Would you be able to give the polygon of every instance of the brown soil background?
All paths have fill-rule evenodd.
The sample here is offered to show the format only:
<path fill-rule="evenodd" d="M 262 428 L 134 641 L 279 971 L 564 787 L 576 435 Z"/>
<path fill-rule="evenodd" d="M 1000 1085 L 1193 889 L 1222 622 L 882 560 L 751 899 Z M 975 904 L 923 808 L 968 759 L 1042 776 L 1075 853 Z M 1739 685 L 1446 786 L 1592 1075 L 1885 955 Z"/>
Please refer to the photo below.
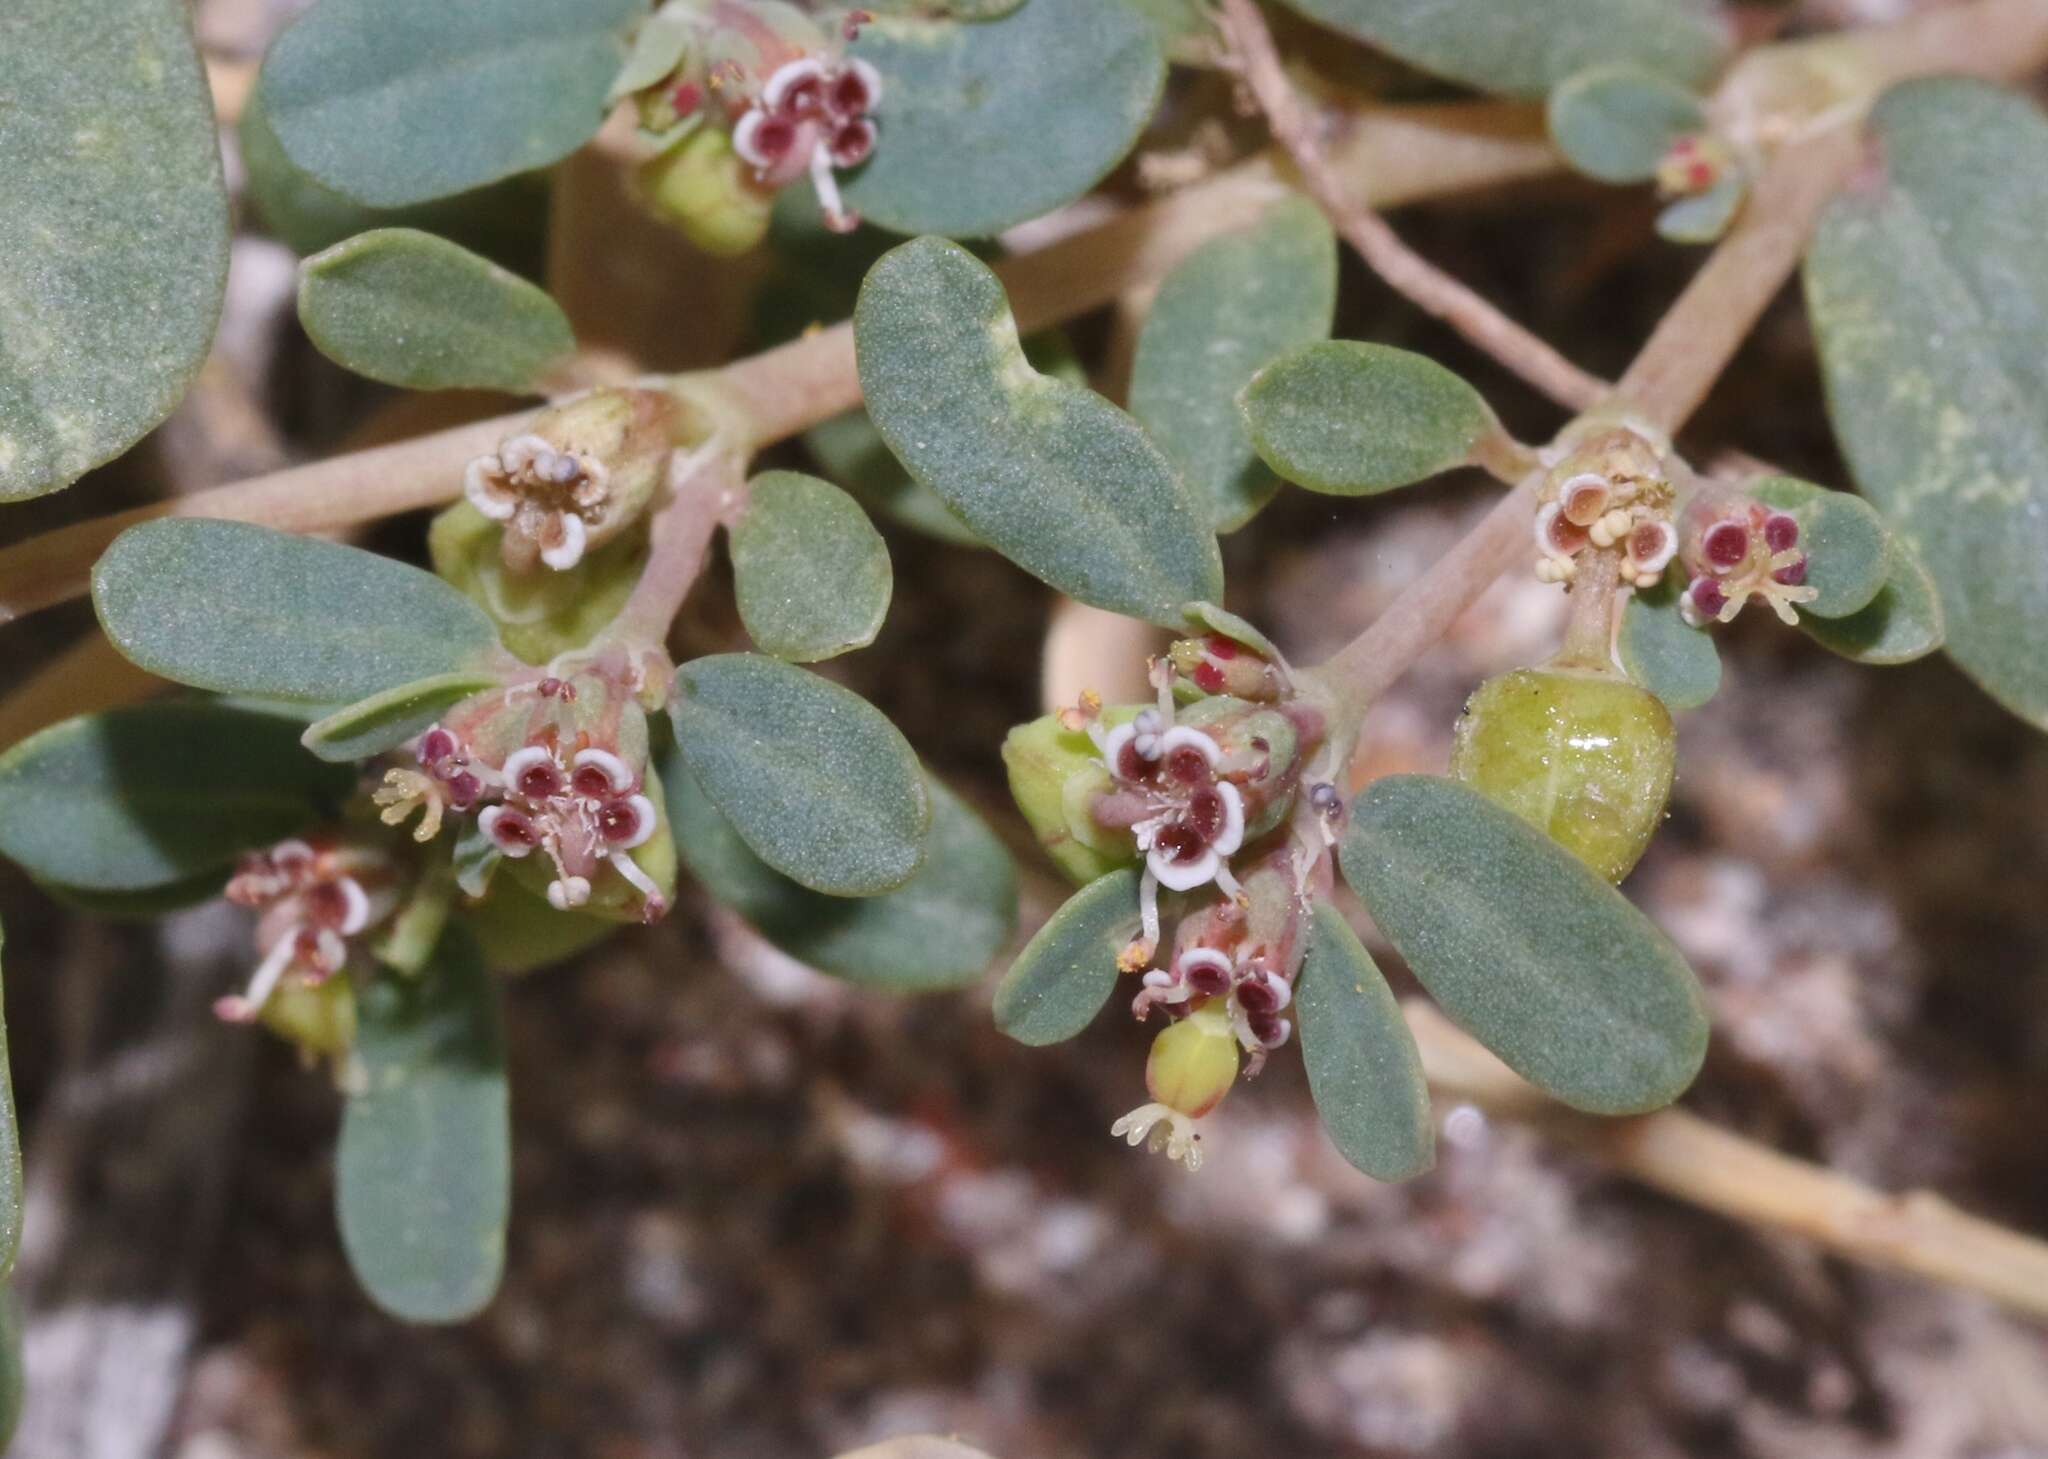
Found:
<path fill-rule="evenodd" d="M 1322 1141 L 1293 1055 L 1229 1101 L 1196 1177 L 1111 1142 L 1109 1122 L 1140 1098 L 1144 1034 L 1115 1016 L 1053 1051 L 1013 1047 L 990 1027 L 986 988 L 908 1001 L 864 995 L 789 964 L 693 897 L 667 923 L 520 984 L 509 1001 L 517 1157 L 506 1286 L 488 1314 L 455 1330 L 407 1330 L 369 1307 L 345 1270 L 330 1211 L 335 1096 L 277 1046 L 210 1025 L 204 1006 L 239 970 L 245 928 L 216 909 L 152 930 L 68 918 L 11 872 L 0 877 L 12 1043 L 31 1166 L 29 1459 L 567 1456 L 613 1459 L 812 1459 L 905 1431 L 955 1431 L 1004 1459 L 1249 1459 L 1253 1456 L 2014 1459 L 2048 1453 L 2048 1348 L 2043 1329 L 1970 1297 L 1853 1267 L 1650 1194 L 1522 1129 L 1451 1108 L 1438 1171 L 1401 1189 L 1373 1185 Z M 1716 1041 L 1688 1107 L 1754 1138 L 1892 1190 L 1920 1186 L 2027 1231 L 2048 1232 L 2048 850 L 2048 742 L 1996 709 L 1943 660 L 1885 673 L 1850 668 L 1752 613 L 1729 635 L 1724 692 L 1684 721 L 1672 818 L 1627 888 L 1685 949 L 1710 991 Z M 1027 929 L 1058 893 L 1005 807 L 995 747 L 1008 724 L 1034 714 L 1047 593 L 998 561 L 890 531 L 898 595 L 881 642 L 835 669 L 893 715 L 932 763 L 1020 843 Z M 58 498 L 8 512 L 8 536 L 335 449 L 354 431 L 446 416 L 450 402 L 399 405 L 313 356 L 289 312 L 290 257 L 249 234 L 238 245 L 223 345 L 191 401 L 145 448 Z M 1406 237 L 1594 370 L 1617 371 L 1697 259 L 1652 237 L 1646 199 L 1559 182 L 1400 216 Z M 1226 548 L 1233 604 L 1309 660 L 1355 633 L 1485 505 L 1485 487 L 1456 481 L 1362 505 L 1290 494 Z M 1546 654 L 1559 621 L 1554 593 L 1504 581 L 1371 716 L 1365 757 L 1374 770 L 1442 768 L 1457 707 L 1480 677 Z M 1735 445 L 1841 485 L 1795 289 L 1769 315 L 1689 435 L 1698 453 Z M 1423 348 L 1476 380 L 1523 435 L 1548 434 L 1558 416 L 1348 265 L 1340 333 Z M 714 360 L 741 347 L 710 299 L 738 293 L 736 278 L 663 253 L 675 350 Z M 228 63 L 254 56 L 290 5 L 200 0 L 201 36 Z M 0 677 L 15 679 L 90 622 L 76 607 L 0 632 Z M 714 572 L 680 643 L 693 652 L 738 641 L 724 581 Z M 373 545 L 417 554 L 419 520 L 383 527 Z M 1111 352 L 1113 322 L 1074 330 L 1090 359 Z M 1896 16 L 1875 0 L 1810 12 Z"/>

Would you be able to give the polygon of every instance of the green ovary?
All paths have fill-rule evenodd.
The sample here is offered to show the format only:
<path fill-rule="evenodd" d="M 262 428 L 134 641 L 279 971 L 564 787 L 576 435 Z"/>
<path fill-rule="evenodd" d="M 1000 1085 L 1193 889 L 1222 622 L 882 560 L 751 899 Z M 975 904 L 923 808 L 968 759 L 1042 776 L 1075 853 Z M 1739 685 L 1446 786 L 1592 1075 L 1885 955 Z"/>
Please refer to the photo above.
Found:
<path fill-rule="evenodd" d="M 1675 767 L 1675 735 L 1668 711 L 1654 695 L 1617 677 L 1580 671 L 1519 670 L 1487 680 L 1472 696 L 1459 723 L 1451 759 L 1451 774 L 1538 827 L 1611 882 L 1619 882 L 1640 859 L 1665 811 Z"/>

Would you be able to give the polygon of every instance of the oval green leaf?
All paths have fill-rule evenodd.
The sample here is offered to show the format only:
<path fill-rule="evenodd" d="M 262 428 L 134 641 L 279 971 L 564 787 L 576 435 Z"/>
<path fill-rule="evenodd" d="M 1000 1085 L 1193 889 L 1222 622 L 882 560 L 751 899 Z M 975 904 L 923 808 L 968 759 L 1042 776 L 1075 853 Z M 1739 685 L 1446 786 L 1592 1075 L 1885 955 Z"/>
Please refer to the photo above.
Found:
<path fill-rule="evenodd" d="M 849 53 L 874 65 L 883 79 L 874 155 L 843 184 L 846 203 L 878 225 L 898 232 L 983 237 L 1044 214 L 1086 193 L 1130 151 L 1158 103 L 1166 68 L 1154 30 L 1133 6 L 1120 0 L 1030 0 L 999 18 L 971 22 L 882 14 L 864 26 Z"/>
<path fill-rule="evenodd" d="M 1683 136 L 1701 131 L 1707 123 L 1703 106 L 1696 94 L 1658 73 L 1631 66 L 1606 66 L 1579 73 L 1551 92 L 1547 105 L 1548 130 L 1553 141 L 1575 170 L 1602 181 L 1625 185 L 1649 180 L 1672 145 Z"/>
<path fill-rule="evenodd" d="M 2048 726 L 2048 481 L 2048 182 L 2048 124 L 2031 101 L 1979 82 L 1945 79 L 1909 82 L 1885 94 L 1870 117 L 1876 147 L 1865 170 L 1824 216 L 1803 271 L 1833 422 L 1858 486 L 1918 553 L 1940 589 L 1949 653 L 1993 698 L 2038 726 Z"/>
<path fill-rule="evenodd" d="M 415 0 L 321 0 L 279 36 L 263 63 L 257 93 L 271 128 L 291 160 L 301 169 L 352 199 L 380 207 L 398 207 L 448 195 L 556 161 L 593 136 L 605 116 L 607 94 L 626 54 L 621 33 L 647 11 L 643 0 L 466 0 L 459 4 L 422 4 Z"/>
<path fill-rule="evenodd" d="M 1722 671 L 1718 650 L 1709 631 L 1686 623 L 1678 606 L 1679 590 L 1668 578 L 1653 589 L 1633 592 L 1624 604 L 1616 644 L 1616 656 L 1629 678 L 1661 700 L 1671 710 L 1690 710 L 1706 704 L 1718 691 Z"/>
<path fill-rule="evenodd" d="M 1579 72 L 1600 65 L 1627 64 L 1697 87 L 1712 77 L 1730 45 L 1728 28 L 1706 0 L 1288 0 L 1292 8 L 1339 31 L 1377 46 L 1421 69 L 1489 91 L 1538 98 Z"/>
<path fill-rule="evenodd" d="M 510 1198 L 510 1126 L 499 990 L 466 935 L 447 935 L 431 967 L 415 978 L 378 977 L 359 993 L 357 1054 L 365 1085 L 344 1107 L 336 1159 L 336 1203 L 342 1241 L 352 1268 L 374 1302 L 393 1316 L 415 1323 L 452 1323 L 473 1316 L 491 1301 L 502 1273 Z"/>
<path fill-rule="evenodd" d="M 1117 957 L 1140 929 L 1139 872 L 1126 868 L 1098 878 L 1073 894 L 1030 940 L 1000 982 L 992 1003 L 995 1022 L 1004 1033 L 1029 1046 L 1045 1046 L 1075 1037 L 1090 1023 L 1113 992 L 1118 975 Z"/>
<path fill-rule="evenodd" d="M 1241 407 L 1257 454 L 1279 475 L 1310 490 L 1335 495 L 1366 495 L 1404 486 L 1467 463 L 1475 447 L 1499 427 L 1493 413 L 1474 389 L 1452 372 L 1421 355 L 1387 346 L 1354 341 L 1325 341 L 1286 354 L 1259 371 L 1241 396 Z"/>
<path fill-rule="evenodd" d="M 674 736 L 687 767 L 716 807 L 767 865 L 814 890 L 840 896 L 873 896 L 905 885 L 921 865 L 932 813 L 916 758 L 898 730 L 859 695 L 812 673 L 757 654 L 729 654 L 697 659 L 679 667 L 670 712 Z"/>
<path fill-rule="evenodd" d="M 1349 1163 L 1377 1180 L 1405 1181 L 1429 1170 L 1435 1162 L 1435 1134 L 1428 1088 L 1416 1043 L 1382 974 L 1336 908 L 1326 901 L 1314 906 L 1309 949 L 1297 983 L 1295 1002 L 1303 1059 L 1316 1107 L 1334 1144 Z"/>
<path fill-rule="evenodd" d="M 1752 482 L 1749 489 L 1763 503 L 1793 515 L 1801 525 L 1800 547 L 1809 557 L 1805 584 L 1815 589 L 1818 596 L 1799 606 L 1801 613 L 1830 619 L 1846 617 L 1869 605 L 1886 582 L 1891 567 L 1889 528 L 1867 502 L 1852 493 L 1840 492 L 1794 478 L 1779 476 Z"/>
<path fill-rule="evenodd" d="M 1241 528 L 1277 491 L 1279 482 L 1256 454 L 1234 402 L 1259 369 L 1278 354 L 1327 338 L 1334 314 L 1337 284 L 1337 240 L 1319 208 L 1306 198 L 1292 198 L 1273 205 L 1254 225 L 1208 242 L 1176 267 L 1160 288 L 1137 344 L 1129 392 L 1131 410 L 1184 479 L 1208 505 L 1210 521 L 1219 532 Z"/>
<path fill-rule="evenodd" d="M 892 892 L 865 898 L 830 897 L 802 886 L 764 863 L 708 798 L 680 761 L 661 770 L 670 815 L 683 861 L 714 898 L 737 912 L 772 944 L 806 965 L 865 986 L 904 993 L 952 988 L 976 981 L 999 954 L 1015 929 L 1018 891 L 1012 861 L 1000 842 L 974 812 L 927 772 L 924 781 L 933 812 L 925 862 L 909 881 Z"/>
<path fill-rule="evenodd" d="M 1665 1106 L 1682 1094 L 1701 1068 L 1709 1025 L 1696 979 L 1669 940 L 1617 891 L 1542 832 L 1460 783 L 1408 774 L 1377 781 L 1355 800 L 1340 851 L 1343 873 L 1385 934 L 1446 1013 L 1529 1081 L 1574 1108 L 1606 1116 L 1640 1113 Z"/>
<path fill-rule="evenodd" d="M 242 852 L 297 834 L 333 810 L 354 785 L 351 771 L 316 760 L 299 745 L 301 725 L 276 716 L 199 701 L 152 704 L 74 718 L 40 732 L 0 755 L 0 851 L 39 879 L 87 893 L 146 893 L 212 875 L 214 882 Z"/>
<path fill-rule="evenodd" d="M 1945 633 L 1942 603 L 1933 579 L 1900 534 L 1893 533 L 1890 540 L 1888 579 L 1867 607 L 1840 619 L 1802 617 L 1801 627 L 1815 641 L 1831 651 L 1856 662 L 1884 666 L 1910 662 L 1943 647 Z"/>
<path fill-rule="evenodd" d="M 0 502 L 32 497 L 57 489 L 127 449 L 168 415 L 183 396 L 208 349 L 220 311 L 228 265 L 228 213 L 209 91 L 194 45 L 185 0 L 14 0 L 0 10 L 0 54 L 6 57 L 5 97 L 0 106 L 0 289 Z"/>
<path fill-rule="evenodd" d="M 478 255 L 435 235 L 407 228 L 383 228 L 357 235 L 302 262 L 297 305 L 300 320 L 314 345 L 343 368 L 385 383 L 422 390 L 468 387 L 528 392 L 576 346 L 567 317 L 545 291 Z"/>
<path fill-rule="evenodd" d="M 761 651 L 795 662 L 816 662 L 870 644 L 882 626 L 892 591 L 893 575 L 887 547 L 862 508 L 845 492 L 823 480 L 797 472 L 773 470 L 752 480 L 744 513 L 729 533 L 738 610 L 750 636 Z"/>
<path fill-rule="evenodd" d="M 447 709 L 462 700 L 498 684 L 497 676 L 473 671 L 462 671 L 398 686 L 326 716 L 307 728 L 301 740 L 305 748 L 324 760 L 339 762 L 360 761 L 393 749 L 430 727 Z"/>
<path fill-rule="evenodd" d="M 1037 373 L 1025 359 L 1003 289 L 991 271 L 964 249 L 934 237 L 896 247 L 872 268 L 862 288 L 854 322 L 861 382 L 873 422 L 910 473 L 935 491 L 981 539 L 1042 580 L 1088 604 L 1173 627 L 1180 623 L 1180 604 L 1222 598 L 1222 560 L 1200 504 L 1136 421 L 1087 388 Z"/>
<path fill-rule="evenodd" d="M 110 545 L 93 570 L 93 601 L 113 645 L 133 662 L 166 678 L 203 689 L 322 704 L 352 704 L 398 685 L 475 668 L 497 645 L 489 617 L 454 588 L 418 568 L 351 547 L 304 538 L 244 523 L 196 518 L 165 518 L 132 526 Z"/>

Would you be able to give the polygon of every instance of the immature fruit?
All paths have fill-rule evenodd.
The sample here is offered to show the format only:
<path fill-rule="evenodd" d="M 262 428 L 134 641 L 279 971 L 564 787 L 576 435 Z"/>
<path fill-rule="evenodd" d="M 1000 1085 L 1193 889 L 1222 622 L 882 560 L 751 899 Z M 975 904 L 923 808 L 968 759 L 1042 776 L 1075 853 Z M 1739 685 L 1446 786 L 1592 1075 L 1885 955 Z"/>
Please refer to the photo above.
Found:
<path fill-rule="evenodd" d="M 1174 1111 L 1196 1119 L 1210 1112 L 1229 1092 L 1239 1072 L 1239 1044 L 1221 1000 L 1211 999 L 1156 1035 L 1146 1065 L 1147 1088 L 1155 1100 Z"/>
<path fill-rule="evenodd" d="M 1054 863 L 1079 886 L 1120 867 L 1135 864 L 1140 858 L 1131 832 L 1099 826 L 1090 813 L 1095 799 L 1113 786 L 1096 746 L 1085 731 L 1064 729 L 1057 716 L 1049 715 L 1012 728 L 1002 750 L 1013 798 Z M 1145 706 L 1133 705 L 1105 709 L 1102 722 L 1110 728 L 1128 721 Z"/>
<path fill-rule="evenodd" d="M 356 1020 L 353 986 L 347 974 L 337 974 L 315 984 L 298 979 L 285 979 L 263 1006 L 260 1017 L 264 1025 L 311 1056 L 338 1056 L 346 1053 L 355 1042 Z"/>
<path fill-rule="evenodd" d="M 1655 696 L 1625 680 L 1600 672 L 1522 669 L 1489 679 L 1473 694 L 1457 727 L 1450 773 L 1541 829 L 1610 881 L 1619 882 L 1640 858 L 1665 811 L 1675 768 L 1675 736 L 1668 710 Z"/>
<path fill-rule="evenodd" d="M 652 209 L 674 224 L 698 247 L 717 256 L 735 256 L 754 248 L 767 233 L 773 194 L 753 183 L 751 169 L 735 152 L 727 134 L 709 127 L 692 132 L 680 145 L 643 165 L 638 178 Z"/>

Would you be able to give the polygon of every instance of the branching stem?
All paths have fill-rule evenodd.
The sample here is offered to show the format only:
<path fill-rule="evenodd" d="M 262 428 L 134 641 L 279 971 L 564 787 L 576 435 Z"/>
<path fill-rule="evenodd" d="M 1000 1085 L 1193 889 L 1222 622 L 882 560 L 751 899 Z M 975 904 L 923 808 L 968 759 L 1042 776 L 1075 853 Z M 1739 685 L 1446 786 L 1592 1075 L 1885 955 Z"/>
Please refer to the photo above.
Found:
<path fill-rule="evenodd" d="M 1306 187 L 1347 242 L 1392 287 L 1561 404 L 1579 411 L 1590 407 L 1608 394 L 1607 383 L 1577 367 L 1542 339 L 1410 248 L 1330 163 L 1314 117 L 1305 109 L 1281 62 L 1269 29 L 1253 0 L 1221 0 L 1222 24 L 1246 85 L 1266 117 L 1273 136 L 1293 160 Z"/>

